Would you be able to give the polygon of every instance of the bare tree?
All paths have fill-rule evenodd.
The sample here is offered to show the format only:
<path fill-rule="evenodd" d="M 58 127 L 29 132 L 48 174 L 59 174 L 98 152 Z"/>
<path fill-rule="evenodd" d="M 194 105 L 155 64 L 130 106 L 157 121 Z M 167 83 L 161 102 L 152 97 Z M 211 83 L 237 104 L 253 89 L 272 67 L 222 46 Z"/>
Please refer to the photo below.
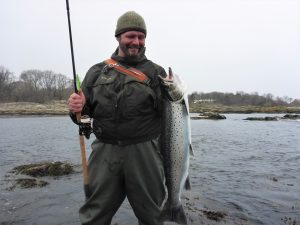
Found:
<path fill-rule="evenodd" d="M 72 81 L 64 75 L 60 74 L 55 74 L 56 87 L 55 90 L 54 97 L 58 99 L 59 100 L 65 99 L 66 97 L 66 91 L 70 86 L 72 83 Z"/>
<path fill-rule="evenodd" d="M 26 86 L 30 89 L 32 89 L 36 92 L 37 91 L 41 88 L 41 84 L 42 72 L 39 70 L 25 70 L 27 71 L 23 71 L 20 76 L 20 81 L 24 82 Z"/>
<path fill-rule="evenodd" d="M 0 101 L 7 101 L 10 99 L 12 90 L 12 82 L 14 81 L 14 77 L 13 73 L 9 71 L 9 70 L 2 66 L 0 66 Z"/>
<path fill-rule="evenodd" d="M 212 92 L 208 93 L 199 92 L 201 93 L 195 92 L 194 92 L 190 95 L 189 96 L 189 100 L 191 100 L 191 102 L 207 102 L 202 100 L 213 100 L 208 102 L 212 102 L 213 102 L 225 105 L 246 105 L 265 106 L 286 105 L 290 104 L 294 100 L 293 99 L 286 96 L 282 98 L 278 97 L 275 98 L 272 94 L 265 94 L 261 96 L 256 92 L 254 92 L 250 94 L 239 91 L 240 92 L 236 92 L 236 94 L 230 93 Z"/>

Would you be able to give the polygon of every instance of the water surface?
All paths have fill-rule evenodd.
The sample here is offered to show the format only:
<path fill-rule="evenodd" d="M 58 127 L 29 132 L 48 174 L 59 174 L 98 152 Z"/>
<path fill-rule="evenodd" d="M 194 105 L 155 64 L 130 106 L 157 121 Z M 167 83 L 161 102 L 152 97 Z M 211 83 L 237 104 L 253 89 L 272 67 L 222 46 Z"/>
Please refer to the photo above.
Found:
<path fill-rule="evenodd" d="M 300 224 L 300 121 L 247 121 L 243 120 L 248 115 L 234 114 L 228 114 L 226 120 L 213 121 L 209 120 L 192 120 L 192 138 L 195 155 L 191 160 L 190 173 L 192 185 L 191 195 L 203 200 L 201 204 L 209 204 L 210 208 L 218 205 L 220 210 L 229 211 L 238 217 L 245 219 L 245 224 Z M 80 173 L 62 177 L 57 179 L 44 178 L 51 184 L 43 188 L 33 189 L 16 189 L 12 191 L 5 190 L 9 185 L 8 171 L 18 165 L 49 160 L 56 161 L 66 161 L 80 165 L 80 153 L 77 127 L 72 123 L 68 117 L 21 117 L 19 118 L 0 118 L 0 191 L 0 224 L 79 224 L 78 210 L 84 199 L 82 187 L 82 177 Z M 129 205 L 126 201 L 113 219 L 115 223 L 122 224 L 138 224 Z M 87 154 L 90 153 L 90 140 L 86 142 Z"/>

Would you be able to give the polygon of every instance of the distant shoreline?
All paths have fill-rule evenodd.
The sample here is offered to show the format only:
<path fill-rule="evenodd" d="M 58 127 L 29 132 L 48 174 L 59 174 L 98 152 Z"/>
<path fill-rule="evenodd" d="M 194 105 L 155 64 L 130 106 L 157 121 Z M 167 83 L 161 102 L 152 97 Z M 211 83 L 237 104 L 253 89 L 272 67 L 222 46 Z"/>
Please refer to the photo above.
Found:
<path fill-rule="evenodd" d="M 53 101 L 41 104 L 42 103 L 24 102 L 18 102 L 0 103 L 0 117 L 21 117 L 44 116 L 67 116 L 69 112 L 68 109 L 67 104 L 68 103 L 64 100 L 60 101 Z"/>
<path fill-rule="evenodd" d="M 205 113 L 210 112 L 214 113 L 231 114 L 244 114 L 259 113 L 270 114 L 283 113 L 287 114 L 294 113 L 299 114 L 300 112 L 300 107 L 280 106 L 255 106 L 251 105 L 243 106 L 231 106 L 216 104 L 190 104 L 190 112 L 193 113 Z"/>
<path fill-rule="evenodd" d="M 0 117 L 20 117 L 45 116 L 68 116 L 69 111 L 65 99 L 60 101 L 53 101 L 46 103 L 20 102 L 0 103 Z M 199 113 L 210 112 L 228 114 L 240 114 L 263 113 L 267 113 L 271 114 L 278 113 L 293 113 L 300 114 L 300 107 L 274 106 L 265 107 L 251 106 L 229 106 L 214 104 L 190 104 L 190 113 Z"/>

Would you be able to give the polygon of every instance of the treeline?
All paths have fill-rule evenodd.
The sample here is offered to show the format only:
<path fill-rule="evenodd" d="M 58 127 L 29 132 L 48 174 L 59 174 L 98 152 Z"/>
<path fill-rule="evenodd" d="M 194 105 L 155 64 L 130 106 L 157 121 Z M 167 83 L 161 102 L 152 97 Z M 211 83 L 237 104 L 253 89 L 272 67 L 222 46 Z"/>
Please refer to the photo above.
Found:
<path fill-rule="evenodd" d="M 256 92 L 249 94 L 241 91 L 235 93 L 209 92 L 211 93 L 194 92 L 188 96 L 191 103 L 214 103 L 231 106 L 234 105 L 243 106 L 247 105 L 260 106 L 300 106 L 300 99 L 293 99 L 287 96 L 283 97 L 275 97 L 271 94 L 265 94 L 262 96 Z"/>
<path fill-rule="evenodd" d="M 68 97 L 72 90 L 72 80 L 62 74 L 56 73 L 52 71 L 48 70 L 43 71 L 34 69 L 30 70 L 23 71 L 17 79 L 14 74 L 4 67 L 0 65 L 0 102 L 32 102 L 43 103 L 52 100 L 64 100 Z"/>
<path fill-rule="evenodd" d="M 17 79 L 14 74 L 4 67 L 0 65 L 0 102 L 31 102 L 44 103 L 51 100 L 66 100 L 73 91 L 73 81 L 64 75 L 48 70 L 43 71 L 34 69 L 23 71 Z M 248 94 L 241 91 L 235 93 L 209 92 L 211 93 L 194 92 L 188 96 L 190 103 L 201 103 L 205 102 L 214 103 L 231 106 L 232 105 L 242 105 L 265 106 L 300 106 L 300 99 L 292 99 L 288 97 L 275 97 L 271 94 L 265 94 L 262 96 L 257 93 Z"/>

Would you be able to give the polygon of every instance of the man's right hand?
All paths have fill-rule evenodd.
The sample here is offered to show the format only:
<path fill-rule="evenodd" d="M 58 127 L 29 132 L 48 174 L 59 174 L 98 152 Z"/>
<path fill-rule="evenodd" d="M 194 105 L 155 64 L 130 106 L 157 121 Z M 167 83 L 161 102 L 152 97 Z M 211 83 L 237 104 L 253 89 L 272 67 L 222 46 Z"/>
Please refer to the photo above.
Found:
<path fill-rule="evenodd" d="M 74 113 L 78 113 L 82 111 L 83 107 L 85 104 L 86 100 L 84 95 L 81 90 L 78 94 L 76 93 L 71 94 L 67 102 L 68 102 L 68 107 L 70 111 L 70 112 Z"/>

